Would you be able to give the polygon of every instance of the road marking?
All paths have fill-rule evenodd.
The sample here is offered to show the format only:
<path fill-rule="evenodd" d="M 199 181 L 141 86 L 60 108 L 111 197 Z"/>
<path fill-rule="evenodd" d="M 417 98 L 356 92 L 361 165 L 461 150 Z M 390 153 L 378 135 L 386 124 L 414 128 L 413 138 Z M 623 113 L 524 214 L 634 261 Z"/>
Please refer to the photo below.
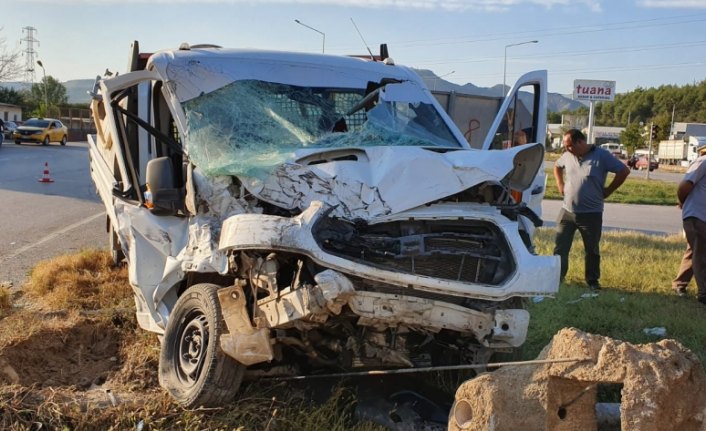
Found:
<path fill-rule="evenodd" d="M 100 217 L 103 217 L 107 214 L 103 213 L 98 213 L 83 220 L 67 226 L 51 233 L 43 238 L 31 244 L 26 245 L 15 251 L 15 252 L 4 257 L 0 257 L 0 263 L 10 259 L 12 259 L 32 249 L 56 238 L 57 237 L 77 228 L 89 223 Z"/>

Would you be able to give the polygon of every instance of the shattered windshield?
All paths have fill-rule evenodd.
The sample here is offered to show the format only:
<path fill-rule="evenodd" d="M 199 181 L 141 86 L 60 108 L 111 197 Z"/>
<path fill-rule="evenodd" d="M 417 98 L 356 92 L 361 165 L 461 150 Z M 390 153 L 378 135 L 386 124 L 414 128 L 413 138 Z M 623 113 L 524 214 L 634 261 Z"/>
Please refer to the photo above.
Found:
<path fill-rule="evenodd" d="M 192 161 L 206 173 L 212 175 L 229 175 L 262 176 L 287 159 L 295 150 L 306 149 L 376 146 L 461 147 L 433 105 L 418 100 L 426 100 L 416 87 L 405 83 L 398 83 L 381 86 L 366 98 L 365 89 L 321 88 L 305 87 L 254 80 L 240 80 L 183 103 L 187 124 L 186 147 Z"/>

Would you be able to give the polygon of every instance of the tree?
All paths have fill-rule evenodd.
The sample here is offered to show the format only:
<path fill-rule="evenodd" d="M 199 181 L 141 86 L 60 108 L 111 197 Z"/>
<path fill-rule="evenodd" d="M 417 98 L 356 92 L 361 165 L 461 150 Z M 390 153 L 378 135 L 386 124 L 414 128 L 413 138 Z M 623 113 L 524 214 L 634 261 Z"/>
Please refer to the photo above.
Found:
<path fill-rule="evenodd" d="M 547 115 L 547 123 L 552 123 L 556 124 L 561 123 L 562 119 L 561 118 L 561 113 L 555 112 L 548 112 Z"/>
<path fill-rule="evenodd" d="M 5 46 L 6 42 L 5 38 L 0 38 L 0 82 L 11 81 L 22 73 L 22 68 L 20 64 L 20 51 L 8 51 Z M 0 31 L 2 31 L 2 27 L 0 27 Z"/>
<path fill-rule="evenodd" d="M 25 96 L 22 92 L 12 89 L 13 88 L 0 87 L 0 103 L 4 103 L 8 104 L 22 106 L 25 102 Z"/>
<path fill-rule="evenodd" d="M 644 139 L 642 135 L 643 129 L 639 124 L 635 123 L 630 123 L 620 135 L 619 139 L 622 145 L 626 147 L 629 154 L 634 154 L 635 149 L 643 145 Z"/>
<path fill-rule="evenodd" d="M 40 82 L 33 85 L 30 91 L 30 102 L 38 106 L 35 115 L 40 116 L 58 116 L 58 106 L 66 104 L 68 101 L 67 91 L 64 85 L 51 76 L 46 76 Z"/>

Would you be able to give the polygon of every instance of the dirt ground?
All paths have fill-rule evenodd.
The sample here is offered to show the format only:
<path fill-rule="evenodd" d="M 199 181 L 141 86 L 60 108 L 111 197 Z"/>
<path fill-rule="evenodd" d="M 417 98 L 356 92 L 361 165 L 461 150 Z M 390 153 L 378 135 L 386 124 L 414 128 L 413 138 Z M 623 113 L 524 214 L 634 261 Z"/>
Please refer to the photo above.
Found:
<path fill-rule="evenodd" d="M 93 385 L 100 385 L 104 383 L 109 373 L 119 369 L 118 358 L 121 338 L 118 330 L 108 323 L 85 318 L 78 318 L 69 323 L 56 319 L 53 325 L 45 327 L 28 337 L 6 346 L 1 350 L 0 363 L 2 384 L 16 384 L 24 386 L 53 387 L 75 386 L 81 389 L 87 389 Z"/>
<path fill-rule="evenodd" d="M 299 392 L 286 392 L 292 385 L 247 386 L 234 403 L 221 409 L 187 410 L 180 408 L 159 387 L 157 376 L 159 348 L 158 337 L 137 327 L 125 269 L 111 269 L 107 262 L 111 258 L 104 252 L 89 252 L 50 262 L 35 270 L 27 284 L 20 287 L 0 287 L 0 429 L 54 429 L 88 430 L 99 429 L 174 429 L 187 430 L 220 429 L 376 430 L 382 427 L 353 421 L 355 400 L 345 389 L 331 387 L 331 397 L 312 409 L 311 399 Z M 597 429 L 596 400 L 602 385 L 618 386 L 621 422 L 624 430 L 659 431 L 669 429 L 706 431 L 706 374 L 697 357 L 672 339 L 640 346 L 567 328 L 558 333 L 537 359 L 546 360 L 573 358 L 577 361 L 527 366 L 508 366 L 469 380 L 459 386 L 448 429 L 469 430 L 550 430 Z"/>

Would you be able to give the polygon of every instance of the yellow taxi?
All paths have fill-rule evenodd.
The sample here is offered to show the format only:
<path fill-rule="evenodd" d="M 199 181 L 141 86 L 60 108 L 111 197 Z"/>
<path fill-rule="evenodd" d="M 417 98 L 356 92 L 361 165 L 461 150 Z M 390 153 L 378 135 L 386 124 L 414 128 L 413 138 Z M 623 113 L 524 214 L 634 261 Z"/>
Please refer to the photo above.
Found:
<path fill-rule="evenodd" d="M 67 144 L 68 128 L 58 120 L 49 118 L 31 118 L 26 121 L 12 133 L 12 138 L 18 145 L 24 142 L 31 142 L 42 143 L 42 145 L 47 145 L 51 142 L 59 142 L 62 146 Z"/>

